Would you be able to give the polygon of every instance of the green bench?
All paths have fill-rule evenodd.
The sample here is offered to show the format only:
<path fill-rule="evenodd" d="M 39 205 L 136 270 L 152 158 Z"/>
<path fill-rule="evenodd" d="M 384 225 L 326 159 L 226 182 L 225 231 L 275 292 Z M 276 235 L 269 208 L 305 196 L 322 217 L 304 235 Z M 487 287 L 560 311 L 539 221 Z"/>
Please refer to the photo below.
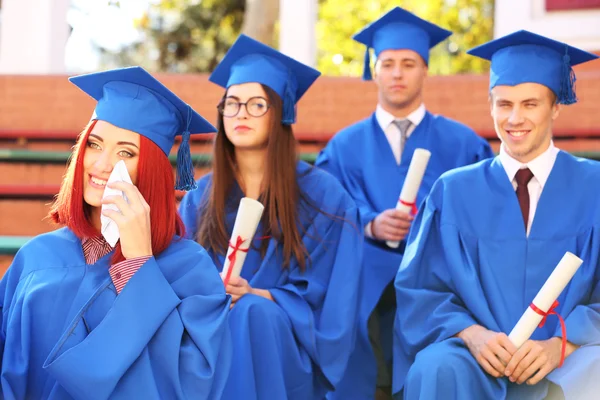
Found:
<path fill-rule="evenodd" d="M 0 236 L 0 255 L 13 255 L 28 241 L 33 237 L 27 236 Z"/>

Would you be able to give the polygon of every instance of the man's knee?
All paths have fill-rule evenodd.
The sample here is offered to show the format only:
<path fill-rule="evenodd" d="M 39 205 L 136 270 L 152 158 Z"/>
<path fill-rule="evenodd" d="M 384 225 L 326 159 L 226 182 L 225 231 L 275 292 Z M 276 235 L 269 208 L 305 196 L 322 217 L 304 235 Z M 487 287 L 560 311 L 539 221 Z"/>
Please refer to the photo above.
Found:
<path fill-rule="evenodd" d="M 448 341 L 444 341 L 430 345 L 417 354 L 415 361 L 408 372 L 407 383 L 416 379 L 422 382 L 423 378 L 448 381 L 459 379 L 459 374 L 471 368 L 469 366 L 473 364 L 472 356 L 467 349 L 452 342 Z"/>

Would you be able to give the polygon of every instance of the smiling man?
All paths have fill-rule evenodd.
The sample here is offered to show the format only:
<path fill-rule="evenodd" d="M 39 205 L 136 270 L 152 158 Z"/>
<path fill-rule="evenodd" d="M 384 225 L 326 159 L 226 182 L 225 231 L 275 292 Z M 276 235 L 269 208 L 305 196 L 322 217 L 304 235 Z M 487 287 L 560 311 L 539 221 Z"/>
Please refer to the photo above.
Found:
<path fill-rule="evenodd" d="M 434 182 L 443 172 L 491 157 L 493 153 L 488 143 L 467 126 L 439 115 L 434 115 L 427 111 L 423 101 L 423 85 L 428 74 L 429 50 L 450 36 L 451 32 L 430 23 L 397 6 L 355 35 L 353 39 L 367 46 L 363 79 L 373 79 L 378 89 L 378 104 L 373 114 L 336 134 L 317 158 L 316 165 L 329 171 L 339 179 L 360 207 L 361 218 L 366 234 L 362 280 L 361 325 L 355 352 L 341 387 L 336 390 L 335 398 L 372 399 L 377 386 L 377 399 L 389 398 L 391 390 L 391 358 L 392 324 L 395 306 L 393 280 L 402 259 L 406 237 L 414 217 L 395 209 L 415 148 L 423 148 L 431 151 L 431 158 L 418 194 L 416 207 L 425 198 Z M 372 47 L 376 59 L 373 77 L 371 73 L 370 55 Z M 387 247 L 386 241 L 401 242 L 398 248 Z"/>
<path fill-rule="evenodd" d="M 446 173 L 436 183 L 415 221 L 395 284 L 398 304 L 411 305 L 397 314 L 394 329 L 394 391 L 405 399 L 524 399 L 564 398 L 583 400 L 598 398 L 600 361 L 600 163 L 578 158 L 557 149 L 552 143 L 552 127 L 562 105 L 576 102 L 573 66 L 597 58 L 592 54 L 526 31 L 519 31 L 473 49 L 468 53 L 491 61 L 490 82 L 491 115 L 502 146 L 498 157 Z M 543 315 L 531 302 L 567 251 L 583 259 L 582 266 L 559 297 L 555 311 L 564 317 L 564 327 L 555 316 L 548 318 L 518 350 L 507 337 L 527 307 Z"/>

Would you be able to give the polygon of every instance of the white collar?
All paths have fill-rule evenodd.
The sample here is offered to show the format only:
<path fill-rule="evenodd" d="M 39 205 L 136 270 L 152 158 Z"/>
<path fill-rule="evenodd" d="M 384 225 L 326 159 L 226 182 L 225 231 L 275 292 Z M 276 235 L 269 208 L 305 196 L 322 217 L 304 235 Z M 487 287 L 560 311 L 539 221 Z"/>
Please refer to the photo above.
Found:
<path fill-rule="evenodd" d="M 397 118 L 390 113 L 383 109 L 380 104 L 378 104 L 375 113 L 376 119 L 379 124 L 381 128 L 384 132 L 394 120 L 401 119 Z M 424 118 L 426 114 L 426 108 L 422 102 L 421 105 L 407 116 L 406 118 L 412 123 L 414 127 L 418 126 Z"/>
<path fill-rule="evenodd" d="M 548 149 L 531 161 L 525 164 L 511 157 L 507 152 L 504 144 L 501 145 L 499 154 L 499 158 L 509 178 L 510 182 L 514 181 L 515 176 L 519 169 L 525 168 L 529 168 L 541 186 L 543 188 L 550 174 L 555 162 L 557 155 L 560 150 L 554 146 L 552 140 L 548 148 Z"/>

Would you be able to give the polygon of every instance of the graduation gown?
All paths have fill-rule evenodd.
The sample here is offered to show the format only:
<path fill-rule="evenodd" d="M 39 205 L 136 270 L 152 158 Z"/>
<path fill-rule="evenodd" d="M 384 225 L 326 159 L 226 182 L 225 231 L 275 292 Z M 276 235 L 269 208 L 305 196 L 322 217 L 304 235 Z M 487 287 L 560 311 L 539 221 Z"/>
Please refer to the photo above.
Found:
<path fill-rule="evenodd" d="M 427 112 L 424 118 L 407 139 L 401 158 L 401 164 L 397 163 L 389 143 L 376 118 L 375 114 L 343 130 L 334 136 L 316 160 L 316 165 L 330 172 L 339 179 L 359 206 L 362 226 L 366 227 L 376 216 L 387 209 L 395 208 L 415 149 L 424 148 L 432 153 L 417 198 L 417 205 L 423 201 L 437 178 L 447 170 L 470 164 L 494 156 L 487 142 L 468 127 L 450 119 Z M 393 281 L 401 261 L 405 241 L 396 249 L 389 248 L 384 242 L 366 238 L 364 249 L 363 288 L 361 292 L 361 332 L 351 365 L 343 385 L 346 389 L 340 392 L 341 399 L 351 398 L 372 399 L 376 378 L 376 363 L 367 332 L 367 321 L 386 286 Z M 393 316 L 390 320 L 389 334 L 391 338 L 391 322 Z"/>
<path fill-rule="evenodd" d="M 600 318 L 600 204 L 600 166 L 597 162 L 579 159 L 560 151 L 541 195 L 528 238 L 514 188 L 498 158 L 449 172 L 438 181 L 415 221 L 395 284 L 398 304 L 404 309 L 397 311 L 394 330 L 394 392 L 405 389 L 405 399 L 433 399 L 443 393 L 445 398 L 542 399 L 546 394 L 549 379 L 560 386 L 568 398 L 589 399 L 591 385 L 600 390 L 597 378 L 591 380 L 587 371 L 599 370 Z M 558 299 L 560 303 L 556 311 L 565 318 L 568 340 L 581 347 L 568 358 L 564 365 L 535 386 L 512 384 L 507 378 L 495 379 L 484 372 L 461 340 L 451 336 L 474 324 L 479 324 L 490 330 L 509 334 L 567 250 L 583 259 L 583 264 Z M 559 320 L 551 315 L 543 328 L 537 328 L 531 339 L 543 340 L 562 335 Z M 588 397 L 568 397 L 587 392 Z"/>
<path fill-rule="evenodd" d="M 358 222 L 358 211 L 353 201 L 333 176 L 300 161 L 297 168 L 299 186 L 308 199 L 298 206 L 300 223 L 299 230 L 311 261 L 303 273 L 296 260 L 292 258 L 290 267 L 283 269 L 282 244 L 271 238 L 264 258 L 259 255 L 260 240 L 255 240 L 246 257 L 241 274 L 253 288 L 268 289 L 275 302 L 253 295 L 244 295 L 233 307 L 229 317 L 234 349 L 234 360 L 223 399 L 270 399 L 293 400 L 320 399 L 339 382 L 353 347 L 355 336 L 363 233 Z M 187 194 L 182 201 L 180 211 L 190 235 L 196 235 L 199 207 L 203 202 L 206 190 L 211 184 L 212 174 L 198 180 L 198 189 Z M 244 195 L 236 183 L 226 203 L 226 227 L 231 234 L 240 200 Z M 224 263 L 223 255 L 211 254 L 217 259 L 216 265 L 220 271 Z M 263 228 L 259 225 L 255 238 L 263 237 Z"/>
<path fill-rule="evenodd" d="M 175 241 L 159 255 L 151 258 L 140 268 L 118 295 L 108 272 L 111 252 L 93 265 L 86 265 L 80 240 L 67 227 L 56 231 L 38 236 L 21 248 L 0 284 L 0 306 L 2 310 L 2 328 L 0 332 L 1 370 L 1 398 L 12 399 L 188 399 L 193 398 L 216 399 L 220 397 L 230 367 L 231 347 L 226 317 L 229 309 L 229 299 L 209 256 L 198 244 L 188 240 Z"/>

